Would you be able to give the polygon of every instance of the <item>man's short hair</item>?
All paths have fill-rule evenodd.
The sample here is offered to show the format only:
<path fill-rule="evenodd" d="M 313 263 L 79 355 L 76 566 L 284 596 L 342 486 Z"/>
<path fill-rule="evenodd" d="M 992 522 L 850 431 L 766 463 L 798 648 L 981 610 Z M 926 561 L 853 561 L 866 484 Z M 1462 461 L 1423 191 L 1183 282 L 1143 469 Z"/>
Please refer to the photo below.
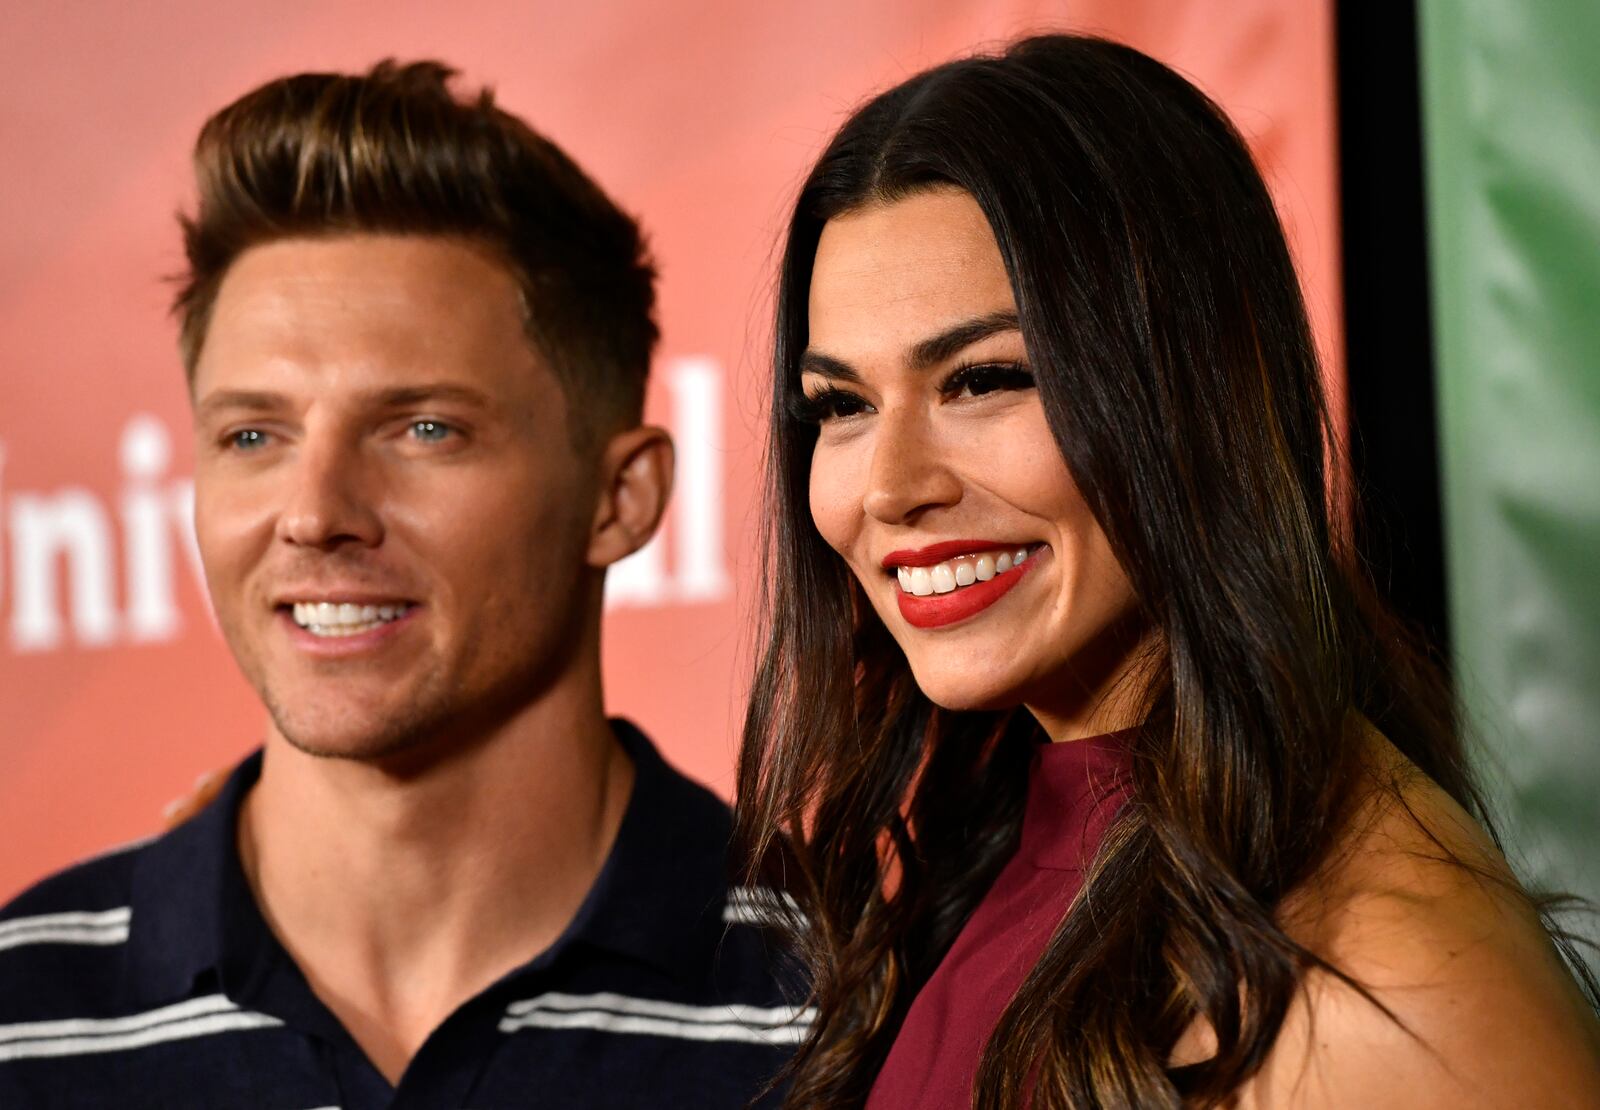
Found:
<path fill-rule="evenodd" d="M 387 59 L 360 76 L 309 72 L 268 82 L 209 118 L 195 145 L 198 210 L 181 218 L 188 265 L 174 308 L 181 322 L 181 353 L 191 384 L 217 293 L 231 263 L 252 246 L 289 238 L 365 233 L 442 235 L 462 238 L 489 250 L 504 263 L 518 284 L 529 339 L 558 375 L 582 431 L 637 424 L 657 328 L 653 318 L 655 272 L 638 227 L 554 144 L 496 105 L 490 89 L 459 99 L 448 88 L 456 72 L 435 60 L 401 64 Z"/>

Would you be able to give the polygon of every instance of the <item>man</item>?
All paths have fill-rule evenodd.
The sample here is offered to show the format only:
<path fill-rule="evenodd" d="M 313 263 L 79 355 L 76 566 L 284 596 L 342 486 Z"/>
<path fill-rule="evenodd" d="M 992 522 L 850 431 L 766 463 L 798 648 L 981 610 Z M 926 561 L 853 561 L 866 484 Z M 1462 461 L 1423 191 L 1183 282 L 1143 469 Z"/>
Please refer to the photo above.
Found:
<path fill-rule="evenodd" d="M 673 454 L 666 432 L 639 424 L 653 341 L 653 274 L 637 229 L 558 149 L 482 96 L 455 100 L 442 65 L 383 63 L 362 77 L 308 74 L 268 83 L 211 118 L 197 142 L 198 211 L 183 223 L 190 271 L 177 303 L 196 428 L 196 524 L 210 590 L 226 641 L 271 715 L 266 740 L 201 814 L 150 844 L 90 862 L 43 882 L 0 912 L 0 1106 L 737 1107 L 762 1094 L 810 1016 L 784 1002 L 749 910 L 726 886 L 726 807 L 667 767 L 640 732 L 603 716 L 599 643 L 604 568 L 639 548 L 657 527 L 670 486 Z"/>

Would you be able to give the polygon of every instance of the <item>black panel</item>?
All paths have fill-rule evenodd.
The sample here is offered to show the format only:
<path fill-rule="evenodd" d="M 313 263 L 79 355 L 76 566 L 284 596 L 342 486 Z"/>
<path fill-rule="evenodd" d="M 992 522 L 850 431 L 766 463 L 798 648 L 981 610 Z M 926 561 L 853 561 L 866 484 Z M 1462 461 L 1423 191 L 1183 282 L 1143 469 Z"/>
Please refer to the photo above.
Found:
<path fill-rule="evenodd" d="M 1423 629 L 1443 654 L 1448 652 L 1448 622 L 1441 507 L 1436 400 L 1428 274 L 1416 16 L 1414 0 L 1343 0 L 1337 6 L 1337 61 L 1341 192 L 1349 414 L 1355 476 L 1366 505 L 1356 533 L 1357 546 L 1394 606 Z"/>

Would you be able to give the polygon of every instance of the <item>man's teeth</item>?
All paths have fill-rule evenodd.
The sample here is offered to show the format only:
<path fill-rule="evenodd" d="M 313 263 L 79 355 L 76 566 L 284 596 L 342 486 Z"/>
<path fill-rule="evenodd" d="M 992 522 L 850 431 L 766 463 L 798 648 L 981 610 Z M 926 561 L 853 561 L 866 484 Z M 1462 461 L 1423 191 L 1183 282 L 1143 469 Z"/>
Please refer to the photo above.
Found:
<path fill-rule="evenodd" d="M 928 567 L 899 567 L 896 572 L 902 592 L 918 596 L 950 593 L 957 589 L 990 580 L 1023 564 L 1030 557 L 1030 550 L 1025 547 L 1009 551 L 984 553 L 975 557 L 963 556 Z"/>
<path fill-rule="evenodd" d="M 389 605 L 358 605 L 350 603 L 323 603 L 295 603 L 292 607 L 292 615 L 296 624 L 317 636 L 349 636 L 370 630 L 404 615 L 411 605 L 404 603 Z"/>

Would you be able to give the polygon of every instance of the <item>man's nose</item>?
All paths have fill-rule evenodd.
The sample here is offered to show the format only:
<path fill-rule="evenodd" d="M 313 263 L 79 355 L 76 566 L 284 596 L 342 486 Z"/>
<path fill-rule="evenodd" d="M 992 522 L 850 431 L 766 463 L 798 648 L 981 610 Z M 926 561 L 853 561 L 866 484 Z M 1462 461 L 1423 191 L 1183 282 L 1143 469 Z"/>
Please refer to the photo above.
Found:
<path fill-rule="evenodd" d="M 925 413 L 912 411 L 898 414 L 884 413 L 879 419 L 867 489 L 863 502 L 864 512 L 885 524 L 911 524 L 926 511 L 956 504 L 961 498 L 962 486 L 958 476 L 952 469 Z"/>
<path fill-rule="evenodd" d="M 371 465 L 363 459 L 359 447 L 336 442 L 307 440 L 301 445 L 288 476 L 288 484 L 275 529 L 279 539 L 298 546 L 327 549 L 350 543 L 375 547 L 384 535 L 375 500 L 377 493 Z"/>

